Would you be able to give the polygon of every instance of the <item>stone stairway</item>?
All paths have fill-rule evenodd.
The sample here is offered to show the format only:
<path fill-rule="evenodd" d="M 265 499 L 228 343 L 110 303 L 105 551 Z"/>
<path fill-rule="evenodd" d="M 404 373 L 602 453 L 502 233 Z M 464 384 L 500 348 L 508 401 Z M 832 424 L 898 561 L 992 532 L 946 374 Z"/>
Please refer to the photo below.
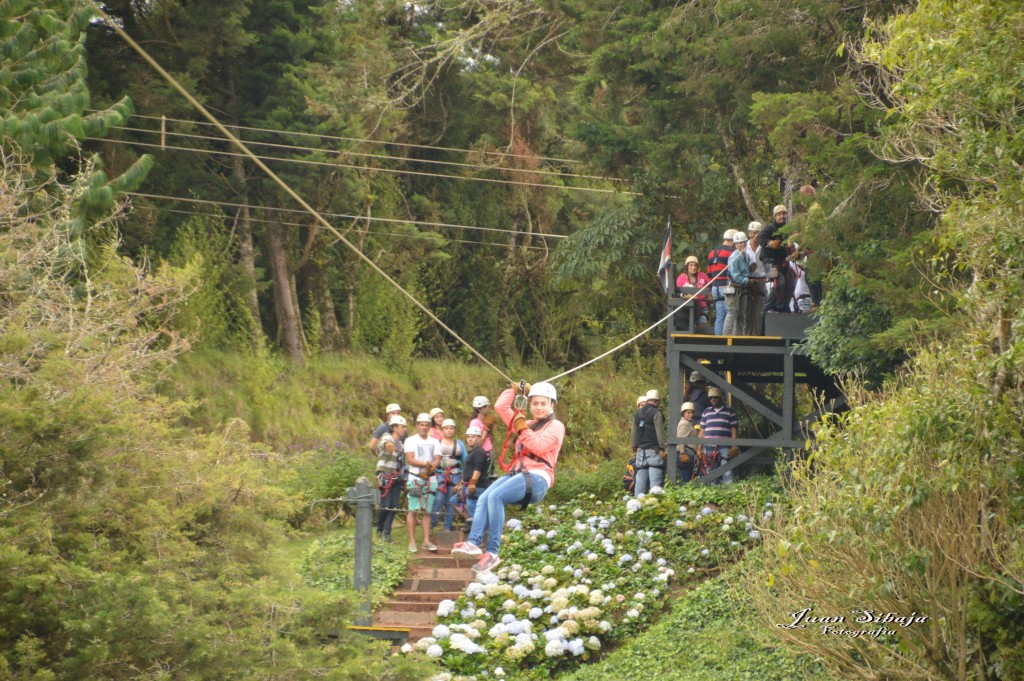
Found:
<path fill-rule="evenodd" d="M 421 548 L 420 553 L 410 557 L 407 577 L 384 605 L 374 613 L 373 622 L 374 626 L 401 627 L 410 629 L 409 642 L 414 642 L 430 634 L 435 624 L 437 606 L 444 599 L 456 600 L 475 576 L 471 569 L 473 561 L 466 559 L 460 560 L 451 556 L 451 547 L 457 542 L 465 540 L 462 532 L 435 532 L 435 541 L 439 547 L 437 553 L 427 552 Z"/>

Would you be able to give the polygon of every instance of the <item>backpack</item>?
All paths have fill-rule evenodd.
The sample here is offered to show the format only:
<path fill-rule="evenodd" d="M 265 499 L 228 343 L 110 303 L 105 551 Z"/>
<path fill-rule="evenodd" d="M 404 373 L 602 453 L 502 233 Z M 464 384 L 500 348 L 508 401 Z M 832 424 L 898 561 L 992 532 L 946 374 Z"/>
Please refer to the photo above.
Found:
<path fill-rule="evenodd" d="M 635 456 L 627 463 L 626 472 L 623 476 L 623 485 L 625 490 L 629 492 L 633 492 L 635 484 L 636 459 Z"/>

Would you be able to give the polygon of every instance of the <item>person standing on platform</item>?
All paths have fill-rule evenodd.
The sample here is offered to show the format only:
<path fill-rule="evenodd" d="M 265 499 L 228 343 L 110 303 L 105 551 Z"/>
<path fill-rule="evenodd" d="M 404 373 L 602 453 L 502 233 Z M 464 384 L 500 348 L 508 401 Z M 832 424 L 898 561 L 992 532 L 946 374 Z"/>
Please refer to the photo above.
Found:
<path fill-rule="evenodd" d="M 791 311 L 790 307 L 794 284 L 788 266 L 789 249 L 784 242 L 784 237 L 779 233 L 788 223 L 788 209 L 780 203 L 773 208 L 773 220 L 759 232 L 757 242 L 761 248 L 760 259 L 766 270 L 766 281 L 771 288 L 766 297 L 765 311 L 783 312 L 787 313 Z"/>
<path fill-rule="evenodd" d="M 717 387 L 711 387 L 708 392 L 711 405 L 702 414 L 700 427 L 701 431 L 699 437 L 709 440 L 738 437 L 738 418 L 736 413 L 731 407 L 724 405 L 724 391 Z M 710 442 L 707 446 L 716 446 L 718 453 L 718 461 L 716 468 L 725 465 L 731 453 L 730 445 L 715 445 Z M 721 481 L 726 484 L 733 483 L 732 471 L 723 474 Z"/>
<path fill-rule="evenodd" d="M 698 257 L 690 255 L 685 259 L 683 272 L 677 277 L 676 288 L 689 287 L 701 289 L 710 282 L 708 275 L 700 271 Z M 697 325 L 708 325 L 707 294 L 703 292 L 697 295 Z"/>
<path fill-rule="evenodd" d="M 749 263 L 745 254 L 745 249 L 748 239 L 746 234 L 742 232 L 737 232 L 734 237 L 735 250 L 728 260 L 727 269 L 730 286 L 725 289 L 727 308 L 727 312 L 723 335 L 732 336 L 740 335 L 742 330 L 742 318 L 747 297 L 746 292 L 750 279 Z"/>
<path fill-rule="evenodd" d="M 726 271 L 728 260 L 734 250 L 733 238 L 734 230 L 728 228 L 723 235 L 723 243 L 709 252 L 706 273 L 711 282 L 711 288 L 712 298 L 715 304 L 715 319 L 714 323 L 715 335 L 722 335 L 727 311 L 725 298 L 723 290 L 729 283 Z"/>
<path fill-rule="evenodd" d="M 389 424 L 389 432 L 382 435 L 379 442 L 377 452 L 378 460 L 375 473 L 377 485 L 380 495 L 380 507 L 377 520 L 377 538 L 388 543 L 392 542 L 391 533 L 394 518 L 401 498 L 401 492 L 404 482 L 400 474 L 404 464 L 403 443 L 407 428 L 406 418 L 396 414 L 391 417 Z"/>
<path fill-rule="evenodd" d="M 761 326 L 766 294 L 765 281 L 765 271 L 760 259 L 761 248 L 757 242 L 758 235 L 762 228 L 761 223 L 754 221 L 749 223 L 747 230 L 748 241 L 745 253 L 750 264 L 751 279 L 747 292 L 747 300 L 742 321 L 742 335 L 751 336 L 762 336 Z"/>
<path fill-rule="evenodd" d="M 656 390 L 649 390 L 646 395 L 647 401 L 634 413 L 631 435 L 632 443 L 636 458 L 636 469 L 634 493 L 636 497 L 648 493 L 652 487 L 662 487 L 664 480 L 664 473 L 666 465 L 666 448 L 664 430 L 664 418 L 659 408 L 661 394 Z"/>

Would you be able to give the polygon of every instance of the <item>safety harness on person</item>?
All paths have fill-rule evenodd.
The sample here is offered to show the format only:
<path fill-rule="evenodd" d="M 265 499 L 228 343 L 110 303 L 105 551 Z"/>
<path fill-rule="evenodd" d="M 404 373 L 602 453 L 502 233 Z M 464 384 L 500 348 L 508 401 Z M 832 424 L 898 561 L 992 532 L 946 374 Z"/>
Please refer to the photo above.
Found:
<path fill-rule="evenodd" d="M 525 483 L 525 492 L 524 497 L 520 504 L 520 509 L 525 510 L 529 505 L 532 495 L 532 479 L 524 465 L 523 459 L 527 458 L 544 466 L 553 474 L 554 470 L 552 466 L 548 461 L 525 449 L 521 442 L 517 442 L 514 457 L 506 463 L 505 458 L 513 430 L 509 428 L 498 463 L 502 470 L 511 473 L 512 475 L 523 474 Z M 554 412 L 547 416 L 527 426 L 530 430 L 537 432 L 554 419 Z M 515 414 L 522 413 L 517 408 Z"/>

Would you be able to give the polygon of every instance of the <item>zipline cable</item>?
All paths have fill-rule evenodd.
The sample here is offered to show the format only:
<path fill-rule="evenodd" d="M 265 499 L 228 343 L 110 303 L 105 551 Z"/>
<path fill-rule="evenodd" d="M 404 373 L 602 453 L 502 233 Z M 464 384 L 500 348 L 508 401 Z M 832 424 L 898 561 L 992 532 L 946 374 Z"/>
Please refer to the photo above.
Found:
<path fill-rule="evenodd" d="M 340 156 L 352 156 L 397 162 L 407 162 L 486 170 L 535 174 L 566 178 L 614 182 L 629 182 L 624 179 L 533 168 L 523 168 L 422 158 L 393 156 L 348 150 L 285 144 L 247 139 L 246 143 L 251 147 L 260 146 L 286 150 L 306 152 L 320 152 L 326 154 Z M 109 130 L 144 133 L 161 136 L 176 137 L 209 141 L 224 142 L 223 138 L 213 136 L 124 126 L 110 126 Z"/>
<path fill-rule="evenodd" d="M 180 94 L 262 170 L 286 193 L 313 216 L 340 241 L 425 313 L 430 318 L 454 337 L 476 356 L 509 382 L 514 380 L 491 362 L 445 323 L 347 239 L 317 211 L 251 151 L 196 99 L 143 48 L 125 32 L 123 28 L 99 6 L 95 0 L 89 1 L 101 19 L 124 40 Z"/>
<path fill-rule="evenodd" d="M 583 164 L 587 162 L 576 159 L 568 159 L 527 154 L 518 154 L 507 152 L 469 149 L 398 142 L 360 138 L 347 137 L 308 132 L 246 126 L 232 125 L 234 129 L 297 136 L 313 137 L 330 140 L 346 141 L 365 144 L 383 145 L 400 147 L 441 151 L 449 151 L 468 154 L 478 154 L 495 155 L 503 157 L 517 158 L 575 164 Z M 207 126 L 214 125 L 208 122 L 162 116 L 156 116 L 133 113 L 131 117 L 159 121 L 183 123 L 192 125 Z M 99 109 L 86 109 L 86 111 L 100 113 Z M 628 181 L 619 177 L 618 181 Z"/>
<path fill-rule="evenodd" d="M 622 191 L 615 189 L 568 186 L 513 180 L 433 173 L 422 171 L 376 167 L 371 167 L 345 163 L 270 156 L 258 156 L 249 151 L 245 153 L 213 150 L 136 141 L 107 138 L 102 141 L 108 143 L 153 148 L 163 150 L 192 152 L 199 154 L 249 158 L 253 160 L 271 160 L 295 164 L 348 169 L 458 180 L 553 189 L 639 196 L 637 192 Z"/>
<path fill-rule="evenodd" d="M 218 218 L 228 218 L 227 214 L 205 213 L 160 207 L 155 207 L 156 210 L 164 212 L 201 217 Z M 433 234 L 406 234 L 373 230 L 369 234 L 380 236 L 417 239 L 435 239 Z M 441 237 L 447 242 L 453 243 L 470 244 L 496 247 L 507 249 L 508 244 L 481 241 L 457 239 L 446 237 Z M 277 221 L 261 218 L 250 217 L 246 219 L 254 222 L 278 224 L 284 226 L 308 227 L 305 223 L 282 221 Z M 519 246 L 526 249 L 544 251 L 548 249 L 537 246 Z"/>
<path fill-rule="evenodd" d="M 515 230 L 416 220 L 410 219 L 390 218 L 322 212 L 322 216 L 353 220 L 365 220 L 397 224 L 412 224 L 420 226 L 450 228 L 512 234 L 523 236 L 535 236 L 541 238 L 565 239 L 569 236 L 563 235 L 536 233 L 528 234 L 524 232 Z M 200 204 L 206 204 L 254 210 L 267 209 L 282 212 L 308 214 L 306 210 L 282 208 L 268 208 L 264 206 L 206 199 L 189 198 L 138 192 L 125 192 L 130 196 L 152 199 L 188 202 Z"/>

